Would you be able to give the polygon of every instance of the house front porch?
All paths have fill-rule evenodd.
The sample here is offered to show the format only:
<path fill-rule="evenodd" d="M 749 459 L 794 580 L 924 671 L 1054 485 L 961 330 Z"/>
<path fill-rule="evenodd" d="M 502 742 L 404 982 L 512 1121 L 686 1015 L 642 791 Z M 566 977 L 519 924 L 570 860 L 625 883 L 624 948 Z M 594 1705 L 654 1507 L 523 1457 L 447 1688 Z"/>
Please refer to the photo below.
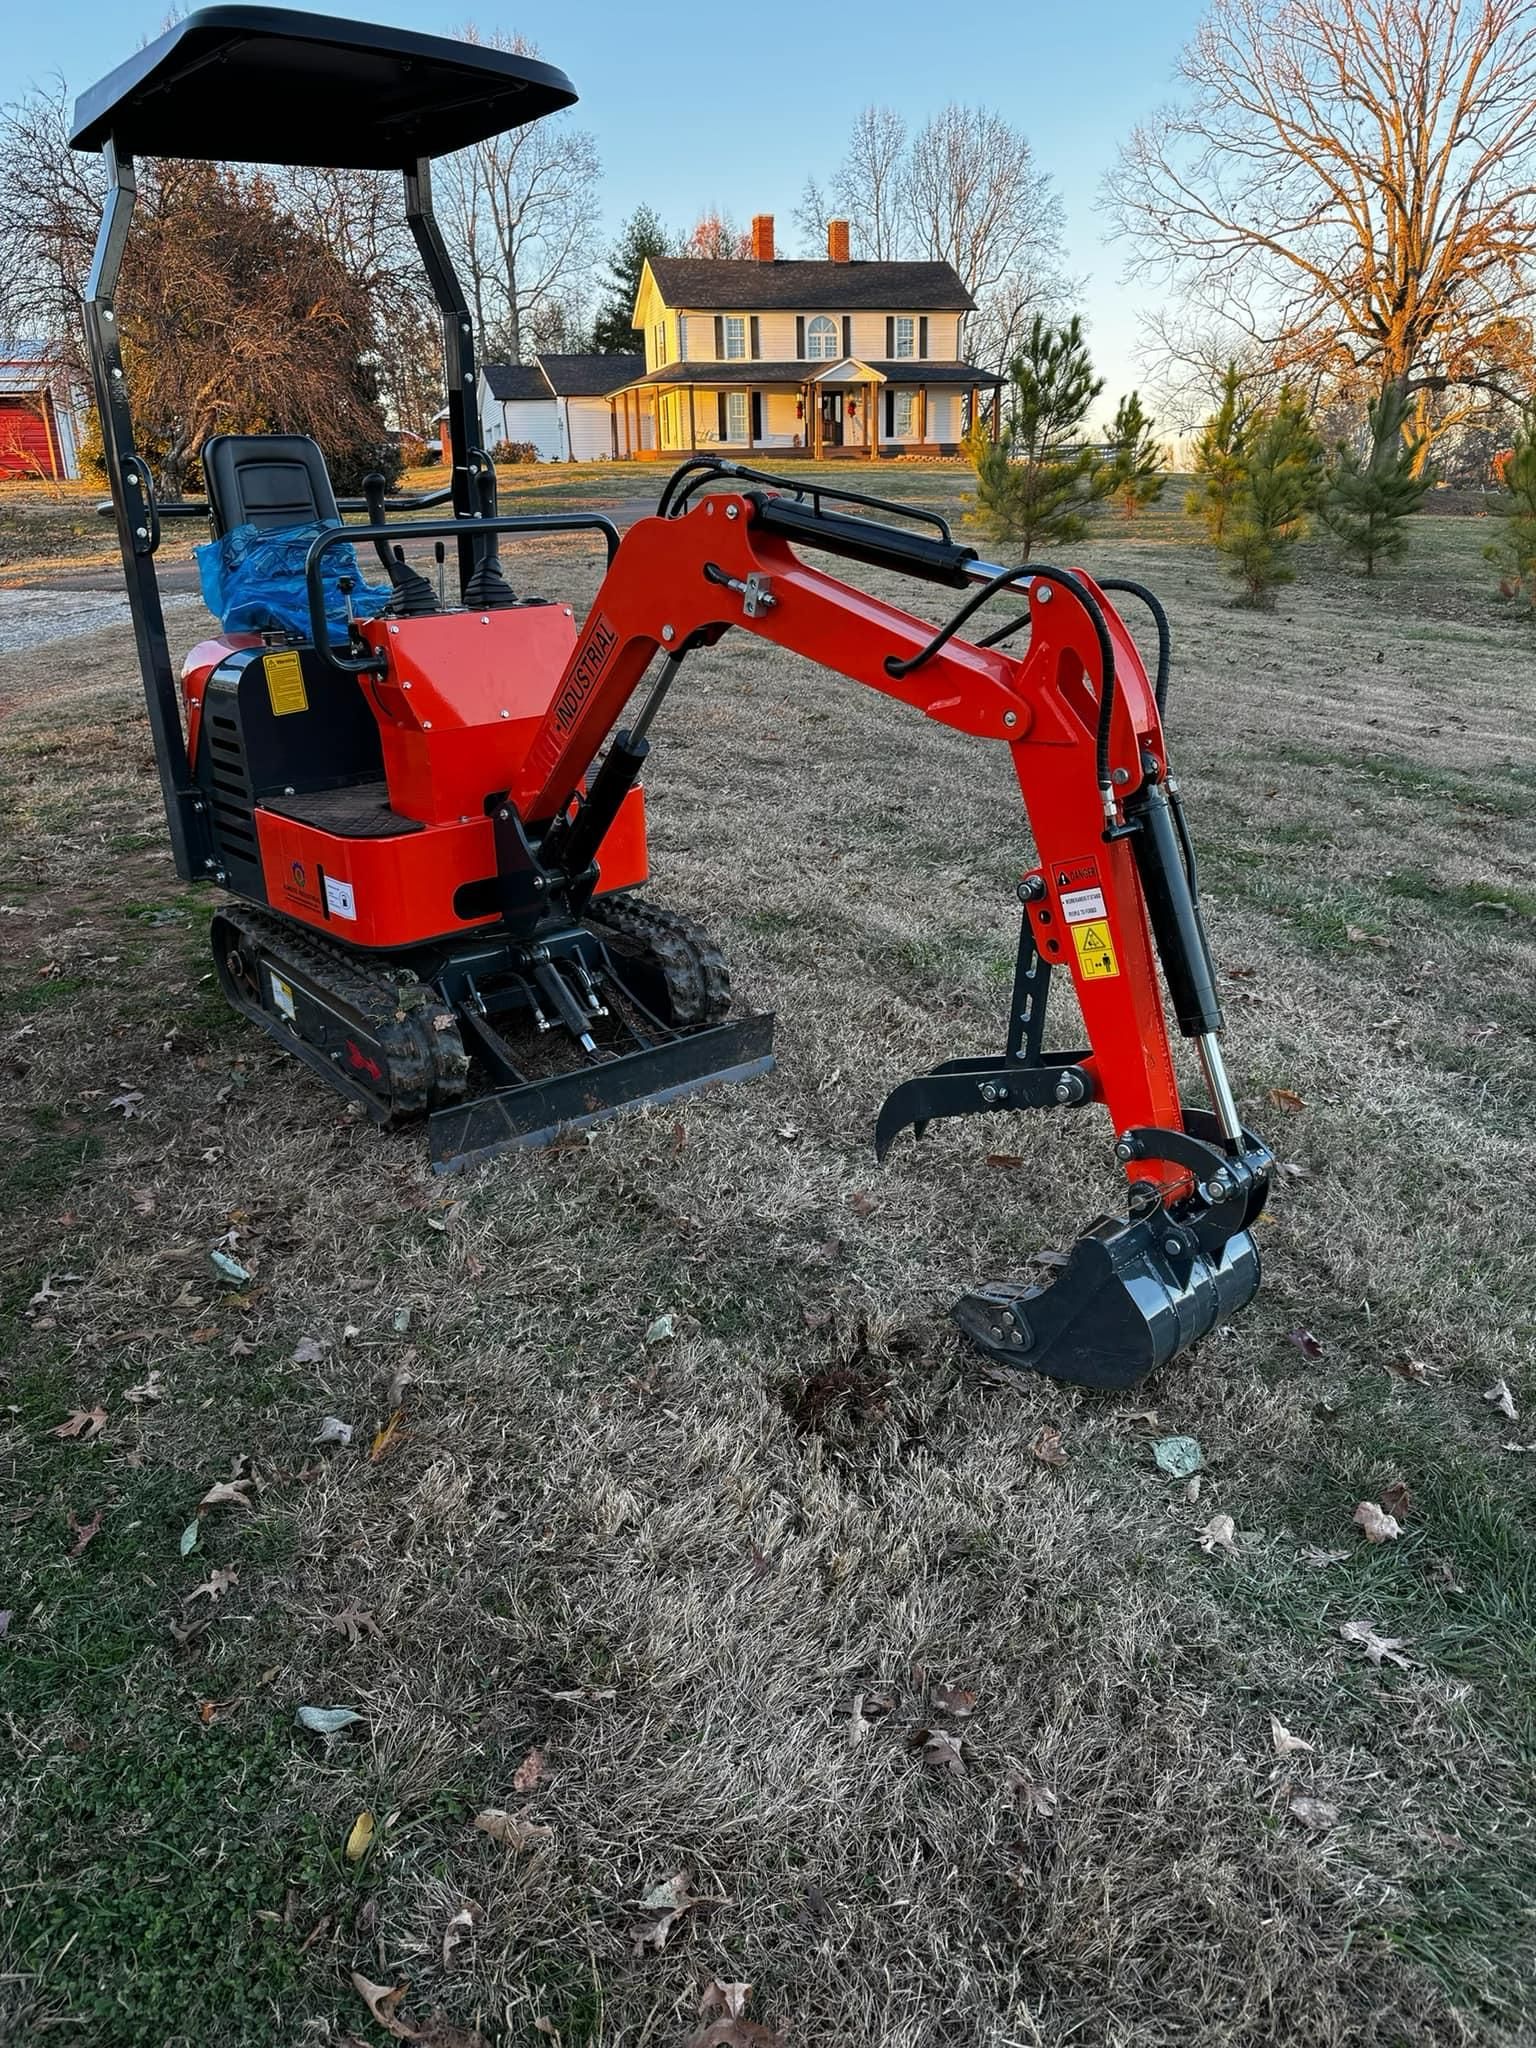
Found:
<path fill-rule="evenodd" d="M 638 379 L 613 395 L 616 452 L 621 458 L 669 460 L 704 452 L 785 459 L 868 460 L 957 454 L 970 421 L 983 416 L 983 399 L 1000 393 L 1000 380 L 968 365 L 907 362 L 873 363 L 849 357 L 830 364 L 743 362 L 740 367 L 720 361 L 677 363 Z"/>

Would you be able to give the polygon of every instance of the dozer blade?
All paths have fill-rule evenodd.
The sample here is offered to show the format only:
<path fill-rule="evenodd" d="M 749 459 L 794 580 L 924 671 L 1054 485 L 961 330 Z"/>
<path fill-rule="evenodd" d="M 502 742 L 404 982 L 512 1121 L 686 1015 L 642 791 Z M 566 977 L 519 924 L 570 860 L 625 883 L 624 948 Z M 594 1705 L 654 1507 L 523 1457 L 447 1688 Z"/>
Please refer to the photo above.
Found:
<path fill-rule="evenodd" d="M 1027 1369 L 1074 1384 L 1103 1389 L 1127 1389 L 1245 1306 L 1259 1287 L 1261 1260 L 1250 1232 L 1238 1231 L 1215 1249 L 1171 1254 L 1167 1218 L 1161 1213 L 1133 1221 L 1102 1217 L 1075 1242 L 1065 1266 L 1047 1283 L 1020 1288 L 1006 1284 L 980 1287 L 955 1304 L 954 1319 L 970 1341 L 999 1364 Z"/>
<path fill-rule="evenodd" d="M 773 1014 L 761 1012 L 543 1080 L 533 1081 L 438 1110 L 429 1118 L 429 1149 L 435 1172 L 450 1173 L 505 1151 L 535 1148 L 628 1109 L 680 1099 L 714 1082 L 738 1082 L 772 1070 Z"/>

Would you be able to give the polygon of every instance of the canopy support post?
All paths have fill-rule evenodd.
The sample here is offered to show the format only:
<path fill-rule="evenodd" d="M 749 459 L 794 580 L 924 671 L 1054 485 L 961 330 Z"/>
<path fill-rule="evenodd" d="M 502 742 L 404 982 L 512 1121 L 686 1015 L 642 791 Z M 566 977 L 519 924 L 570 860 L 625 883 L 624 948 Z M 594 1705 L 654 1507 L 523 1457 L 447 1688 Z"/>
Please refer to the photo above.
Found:
<path fill-rule="evenodd" d="M 476 375 L 473 327 L 469 307 L 433 210 L 429 159 L 419 159 L 404 172 L 407 222 L 425 268 L 442 321 L 444 368 L 448 406 L 452 501 L 456 518 L 475 519 L 495 512 L 493 467 L 483 450 L 475 391 Z M 485 544 L 462 533 L 457 542 L 461 598 Z M 482 479 L 489 476 L 492 488 L 489 508 L 482 502 Z"/>

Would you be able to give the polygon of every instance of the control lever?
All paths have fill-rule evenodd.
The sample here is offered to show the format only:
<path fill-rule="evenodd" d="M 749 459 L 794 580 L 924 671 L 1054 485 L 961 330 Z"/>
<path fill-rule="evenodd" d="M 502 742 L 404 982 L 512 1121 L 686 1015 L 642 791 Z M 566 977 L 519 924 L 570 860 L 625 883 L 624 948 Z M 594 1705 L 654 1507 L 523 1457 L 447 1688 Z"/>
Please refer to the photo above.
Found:
<path fill-rule="evenodd" d="M 430 583 L 405 562 L 403 549 L 392 550 L 386 538 L 377 535 L 372 544 L 389 577 L 394 593 L 389 609 L 397 615 L 413 616 L 437 612 L 439 608 Z M 370 524 L 377 527 L 385 524 L 385 478 L 375 471 L 364 478 L 362 487 Z"/>

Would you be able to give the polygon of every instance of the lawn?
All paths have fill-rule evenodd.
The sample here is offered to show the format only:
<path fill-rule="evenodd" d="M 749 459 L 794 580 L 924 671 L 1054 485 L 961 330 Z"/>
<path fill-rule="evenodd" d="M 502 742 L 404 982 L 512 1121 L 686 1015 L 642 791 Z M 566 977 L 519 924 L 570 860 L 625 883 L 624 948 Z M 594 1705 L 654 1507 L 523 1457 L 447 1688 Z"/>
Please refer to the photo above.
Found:
<path fill-rule="evenodd" d="M 743 1003 L 780 1012 L 777 1073 L 437 1183 L 416 1136 L 376 1134 L 221 1006 L 205 957 L 209 899 L 172 876 L 126 627 L 0 660 L 0 1356 L 0 1609 L 0 2038 L 110 2048 L 387 2042 L 352 1979 L 405 1989 L 392 2024 L 438 2047 L 682 2048 L 710 1979 L 753 1984 L 747 2015 L 794 2048 L 1165 2048 L 1527 2042 L 1536 1954 L 1536 1232 L 1529 1141 L 1536 1105 L 1536 630 L 1497 602 L 1476 519 L 1421 517 L 1407 563 L 1369 584 L 1311 545 L 1273 615 L 1242 611 L 1174 503 L 1072 551 L 1156 585 L 1177 635 L 1169 730 L 1198 843 L 1241 1103 L 1285 1163 L 1261 1232 L 1267 1281 L 1244 1316 L 1128 1397 L 990 1374 L 946 1322 L 960 1287 L 1064 1244 L 1115 1190 L 1101 1117 L 968 1119 L 872 1165 L 869 1131 L 886 1089 L 939 1057 L 998 1045 L 1028 838 L 1004 758 L 739 634 L 691 660 L 652 737 L 653 888 L 725 940 Z M 570 546 L 518 558 L 523 586 L 571 600 L 591 592 L 591 564 Z M 1163 1476 L 1151 1447 L 1173 1433 L 1201 1442 L 1199 1488 Z M 878 484 L 954 504 L 958 475 L 881 470 Z M 1393 1505 L 1401 1536 L 1369 1546 L 1352 1518 L 1361 1500 Z M 349 1710 L 334 1734 L 297 1725 L 303 1707 Z M 660 487 L 594 478 L 587 503 Z"/>

